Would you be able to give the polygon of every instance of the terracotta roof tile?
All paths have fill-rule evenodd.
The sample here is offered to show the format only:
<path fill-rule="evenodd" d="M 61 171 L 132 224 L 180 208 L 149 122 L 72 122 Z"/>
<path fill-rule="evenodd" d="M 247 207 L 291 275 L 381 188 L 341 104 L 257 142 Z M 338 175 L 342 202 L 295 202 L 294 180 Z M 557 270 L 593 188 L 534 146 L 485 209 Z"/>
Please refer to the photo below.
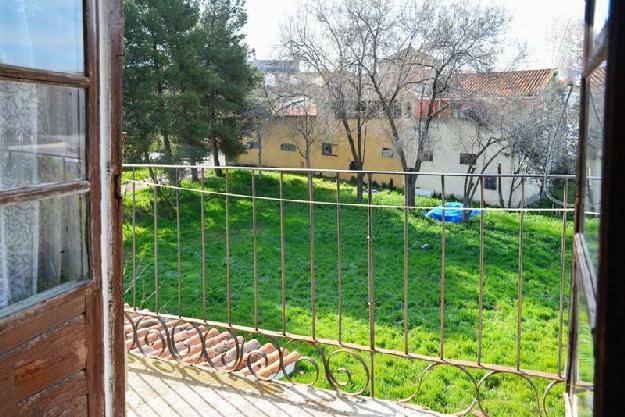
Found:
<path fill-rule="evenodd" d="M 605 66 L 601 66 L 597 68 L 589 75 L 590 82 L 592 87 L 597 88 L 605 88 L 606 76 L 606 70 Z"/>
<path fill-rule="evenodd" d="M 470 94 L 488 96 L 532 96 L 544 89 L 555 76 L 555 70 L 551 69 L 541 69 L 537 70 L 516 71 L 500 72 L 476 73 L 468 73 L 460 74 L 457 79 L 457 86 L 462 92 Z"/>
<path fill-rule="evenodd" d="M 233 337 L 231 333 L 214 328 L 207 329 L 205 326 L 192 324 L 180 319 L 155 318 L 150 311 L 134 311 L 127 308 L 126 313 L 128 317 L 136 326 L 136 336 L 140 346 L 136 346 L 136 341 L 133 335 L 133 326 L 128 319 L 124 327 L 126 350 L 136 353 L 165 360 L 174 360 L 208 369 L 219 369 L 228 370 L 242 376 L 249 376 L 253 374 L 248 367 L 248 362 L 258 378 L 275 378 L 281 376 L 280 361 L 280 353 L 275 346 L 269 343 L 263 345 L 256 339 L 245 340 L 242 336 Z M 282 359 L 284 367 L 288 372 L 292 366 L 301 356 L 298 352 L 282 349 Z M 178 358 L 173 357 L 170 346 L 175 346 Z M 206 356 L 203 355 L 202 340 L 206 351 Z M 172 330 L 174 334 L 172 341 Z"/>

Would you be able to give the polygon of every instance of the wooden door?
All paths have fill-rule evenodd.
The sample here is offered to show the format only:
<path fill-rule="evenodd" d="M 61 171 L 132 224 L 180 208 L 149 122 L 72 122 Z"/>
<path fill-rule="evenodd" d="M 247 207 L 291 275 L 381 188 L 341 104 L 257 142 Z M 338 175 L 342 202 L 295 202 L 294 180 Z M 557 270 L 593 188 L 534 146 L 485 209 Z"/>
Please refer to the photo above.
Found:
<path fill-rule="evenodd" d="M 0 0 L 0 416 L 94 416 L 103 414 L 103 341 L 100 202 L 100 151 L 97 16 L 96 0 Z"/>

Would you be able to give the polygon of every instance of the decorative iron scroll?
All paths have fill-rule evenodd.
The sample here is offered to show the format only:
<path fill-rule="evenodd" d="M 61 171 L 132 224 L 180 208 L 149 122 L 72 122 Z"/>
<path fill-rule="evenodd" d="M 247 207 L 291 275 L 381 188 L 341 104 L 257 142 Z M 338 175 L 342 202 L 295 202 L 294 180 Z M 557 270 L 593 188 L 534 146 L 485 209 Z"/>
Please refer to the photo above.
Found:
<path fill-rule="evenodd" d="M 315 356 L 304 356 L 291 347 L 295 340 L 286 336 L 278 336 L 251 331 L 249 340 L 242 337 L 239 331 L 231 329 L 224 325 L 208 325 L 198 321 L 160 316 L 146 311 L 127 310 L 125 314 L 127 322 L 125 328 L 126 350 L 157 359 L 167 360 L 252 378 L 263 381 L 285 380 L 292 383 L 303 383 L 311 386 L 316 384 L 322 376 L 332 388 L 342 395 L 352 395 L 371 394 L 373 376 L 371 363 L 364 359 L 372 353 L 346 348 L 326 345 L 313 340 L 302 342 L 314 348 Z M 452 414 L 459 416 L 474 414 L 492 417 L 484 403 L 484 393 L 488 390 L 486 382 L 499 375 L 513 376 L 525 380 L 532 393 L 533 407 L 540 417 L 551 417 L 547 400 L 557 386 L 564 383 L 560 380 L 552 380 L 542 392 L 528 375 L 507 371 L 487 371 L 481 378 L 477 378 L 464 366 L 450 363 L 429 362 L 417 378 L 417 387 L 413 393 L 400 401 L 404 403 L 416 402 L 427 379 L 435 368 L 450 367 L 464 374 L 472 387 L 472 399 L 467 407 Z M 356 381 L 354 376 L 356 371 L 365 376 Z M 264 344 L 254 337 L 265 340 Z M 407 357 L 410 361 L 421 360 Z M 347 362 L 353 368 L 347 369 Z M 352 360 L 343 360 L 348 357 Z"/>

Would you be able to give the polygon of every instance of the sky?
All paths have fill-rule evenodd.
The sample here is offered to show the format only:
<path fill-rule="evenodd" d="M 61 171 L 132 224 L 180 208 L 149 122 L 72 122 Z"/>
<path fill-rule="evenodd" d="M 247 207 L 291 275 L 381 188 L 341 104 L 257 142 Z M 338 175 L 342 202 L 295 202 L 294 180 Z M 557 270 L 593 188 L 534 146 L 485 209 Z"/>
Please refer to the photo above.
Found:
<path fill-rule="evenodd" d="M 84 73 L 82 7 L 82 2 L 78 0 L 0 0 L 0 63 L 58 71 L 77 73 Z"/>
<path fill-rule="evenodd" d="M 507 37 L 506 43 L 513 46 L 518 40 L 527 46 L 528 57 L 522 68 L 545 68 L 554 66 L 554 56 L 552 44 L 546 41 L 552 36 L 551 29 L 554 21 L 567 22 L 582 21 L 584 13 L 584 0 L 483 0 L 482 3 L 489 3 L 505 6 L 512 18 Z M 269 59 L 278 57 L 277 47 L 279 43 L 280 31 L 280 25 L 288 15 L 295 11 L 302 0 L 247 0 L 248 20 L 246 31 L 248 44 L 255 50 L 257 59 Z M 599 20 L 603 21 L 607 11 L 609 0 L 597 0 L 597 15 Z M 506 58 L 502 58 L 502 65 L 505 65 Z"/>

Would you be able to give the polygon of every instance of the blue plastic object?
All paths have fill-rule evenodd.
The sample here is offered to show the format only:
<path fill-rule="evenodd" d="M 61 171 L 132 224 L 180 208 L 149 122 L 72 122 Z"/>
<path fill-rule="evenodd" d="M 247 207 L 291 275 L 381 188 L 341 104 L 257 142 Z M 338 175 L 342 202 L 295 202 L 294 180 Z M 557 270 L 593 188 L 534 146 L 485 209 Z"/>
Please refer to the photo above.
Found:
<path fill-rule="evenodd" d="M 463 209 L 464 207 L 462 203 L 450 202 L 445 205 L 444 217 L 446 222 L 460 223 L 463 222 Z M 425 215 L 425 217 L 434 219 L 442 222 L 443 214 L 443 207 L 438 207 L 428 211 Z M 481 214 L 479 209 L 472 209 L 469 216 L 470 219 Z"/>

